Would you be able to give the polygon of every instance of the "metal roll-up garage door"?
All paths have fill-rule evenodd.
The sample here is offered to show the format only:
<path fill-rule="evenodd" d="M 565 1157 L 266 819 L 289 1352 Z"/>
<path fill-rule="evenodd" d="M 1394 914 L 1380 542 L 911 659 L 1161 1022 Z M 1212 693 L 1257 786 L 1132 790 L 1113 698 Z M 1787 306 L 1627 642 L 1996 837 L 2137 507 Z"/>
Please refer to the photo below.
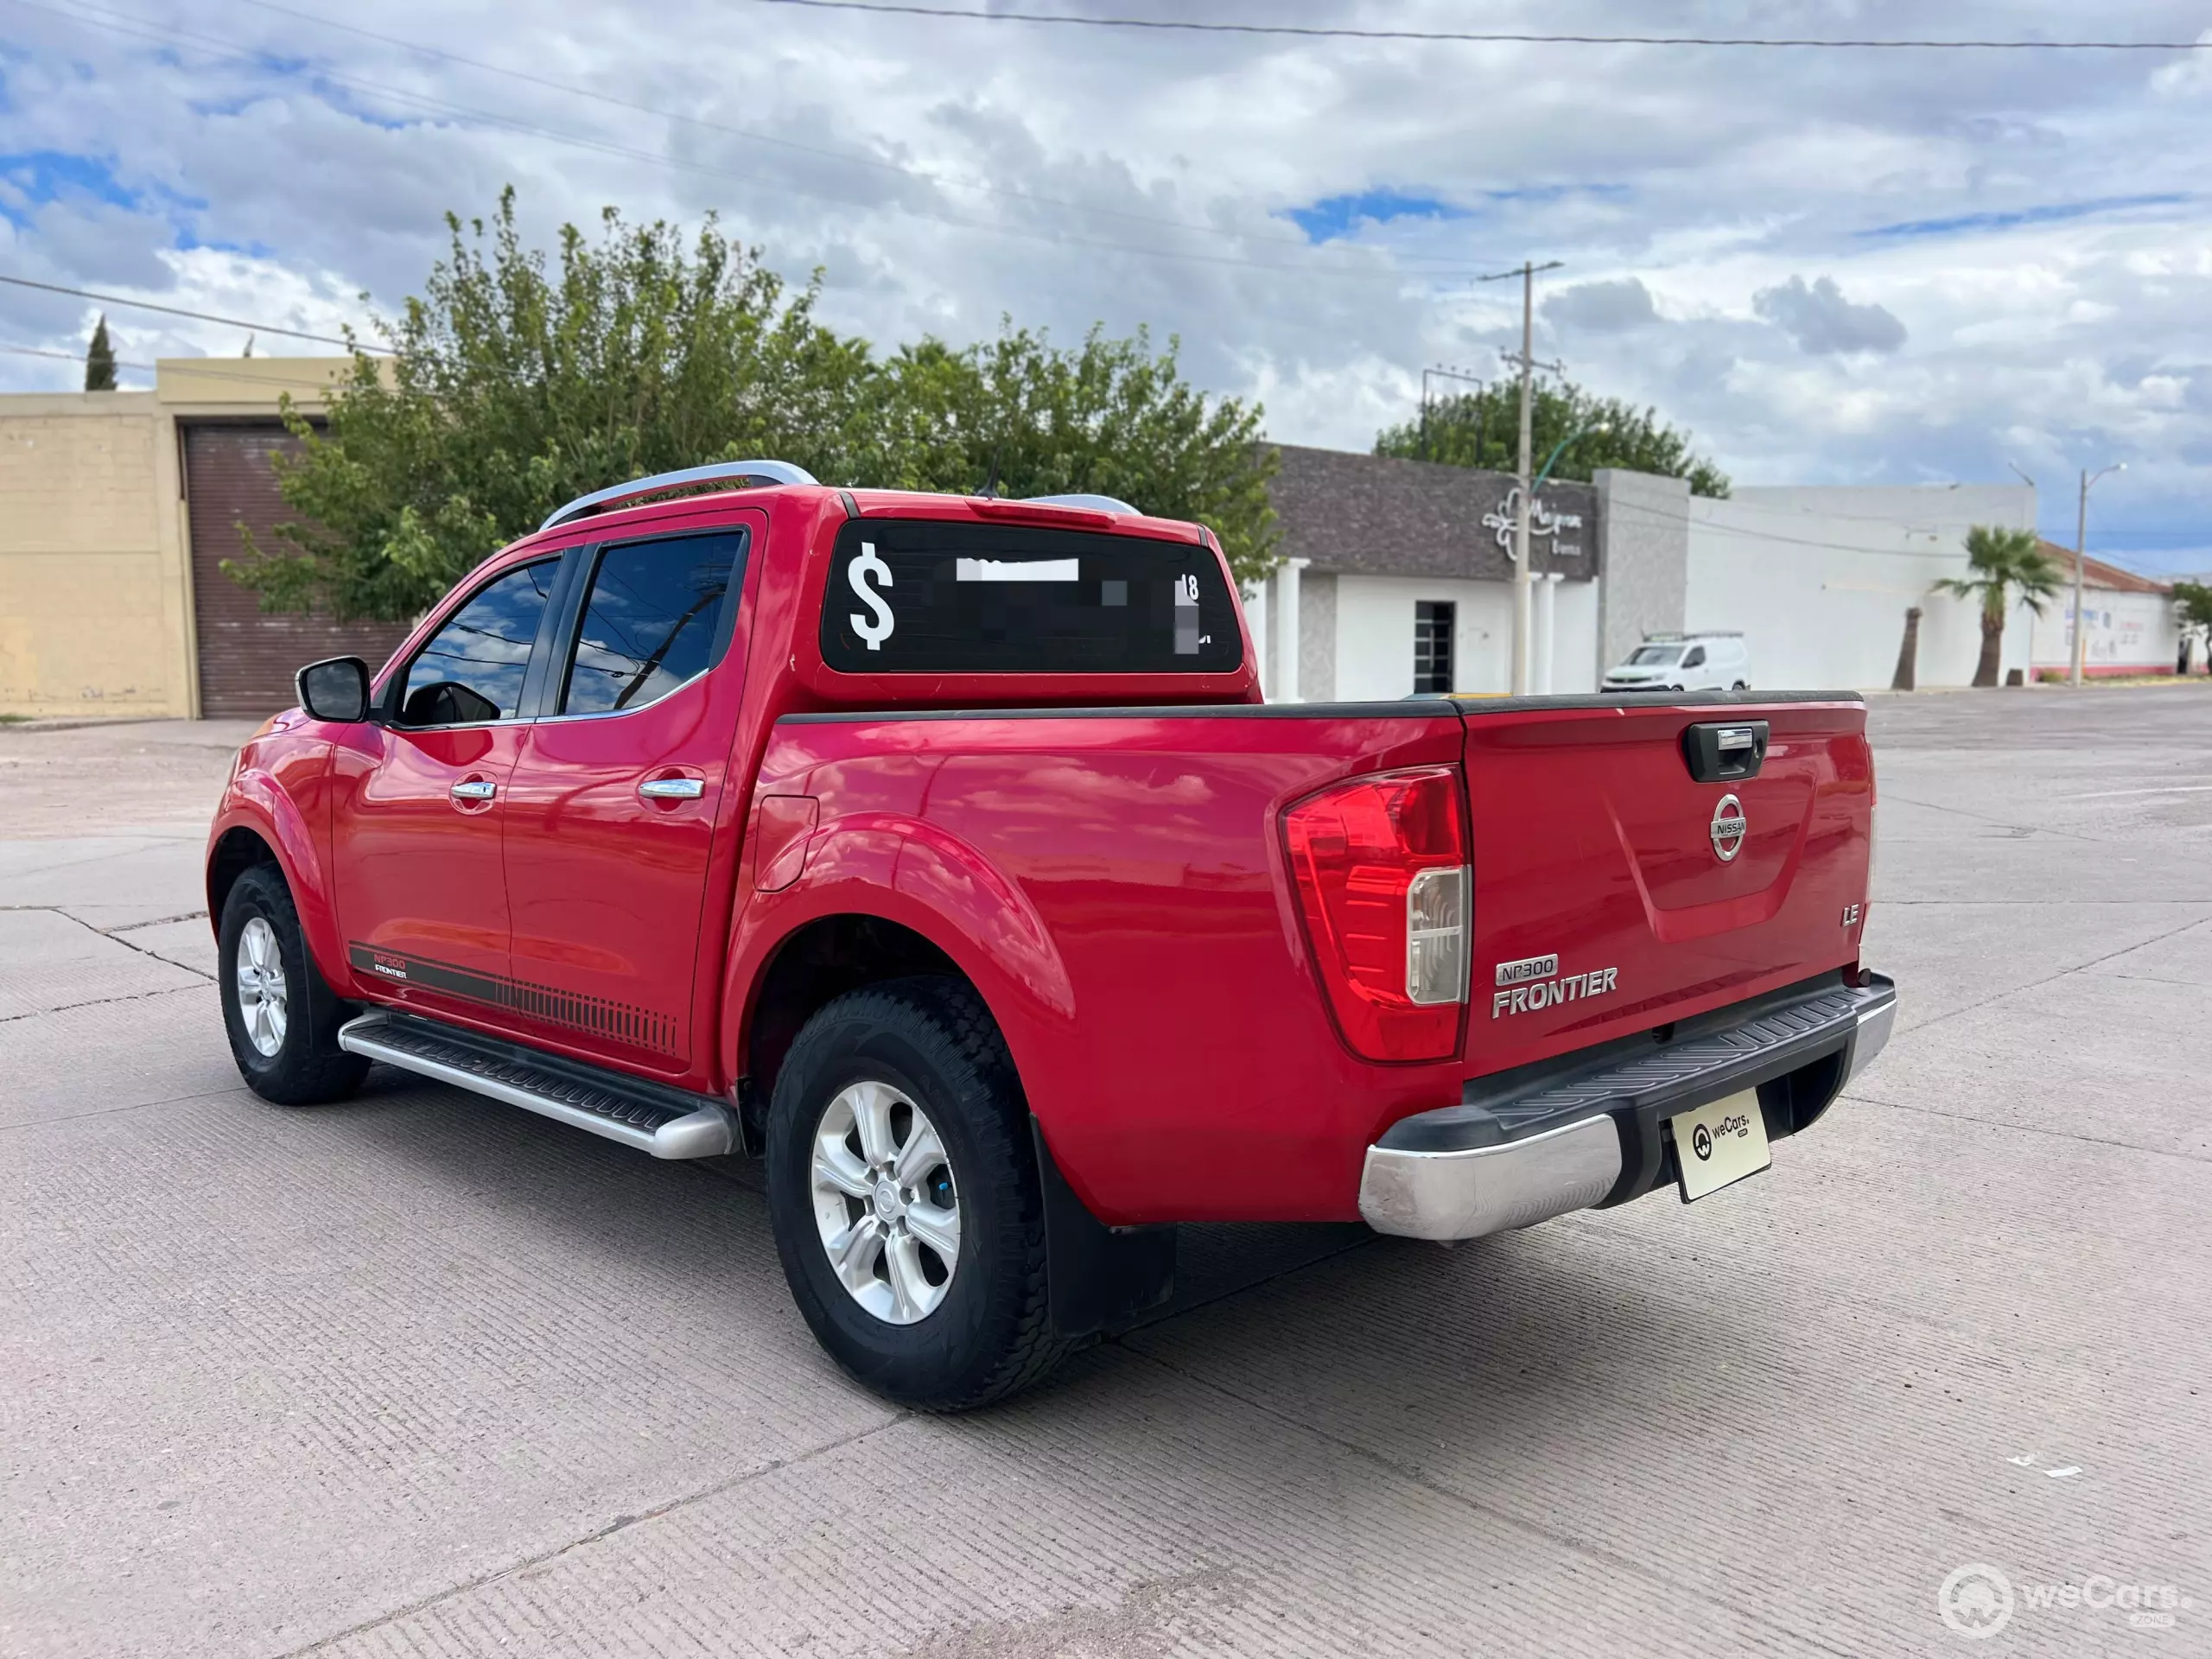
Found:
<path fill-rule="evenodd" d="M 287 545 L 274 534 L 276 523 L 298 518 L 280 497 L 269 462 L 271 454 L 296 453 L 297 442 L 276 422 L 190 424 L 183 429 L 201 715 L 264 718 L 295 703 L 294 673 L 302 664 L 336 655 L 359 655 L 378 668 L 406 634 L 404 625 L 335 622 L 326 615 L 263 612 L 257 594 L 238 584 L 219 569 L 222 560 L 245 557 L 242 522 L 264 550 L 280 550 Z"/>

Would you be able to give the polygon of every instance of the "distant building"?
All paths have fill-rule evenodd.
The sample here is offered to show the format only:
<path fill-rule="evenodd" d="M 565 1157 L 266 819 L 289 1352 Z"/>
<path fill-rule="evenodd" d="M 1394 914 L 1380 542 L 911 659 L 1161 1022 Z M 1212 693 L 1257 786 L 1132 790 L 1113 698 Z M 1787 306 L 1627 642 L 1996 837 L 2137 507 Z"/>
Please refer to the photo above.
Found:
<path fill-rule="evenodd" d="M 1920 687 L 1966 686 L 1974 677 L 1981 649 L 1980 605 L 1936 592 L 1937 582 L 1968 575 L 1965 537 L 1974 525 L 2033 528 L 2037 499 L 2027 485 L 1745 487 L 1724 500 L 1692 496 L 1681 479 L 1601 469 L 1590 484 L 1550 484 L 1542 493 L 1533 547 L 1531 690 L 1586 693 L 1649 633 L 1688 630 L 1739 632 L 1746 638 L 1754 688 L 1866 690 L 1891 684 L 1910 610 L 1920 611 L 1916 678 Z M 1389 698 L 1435 689 L 1488 695 L 1510 686 L 1512 479 L 1496 473 L 1285 445 L 1274 493 L 1285 565 L 1247 596 L 1247 612 L 1270 700 Z M 2092 672 L 2171 672 L 2177 643 L 2166 588 L 2092 560 L 2088 605 Z M 2030 673 L 2067 660 L 2063 617 L 2070 613 L 2071 556 L 2056 549 L 2070 586 L 2041 622 L 2017 604 L 2006 621 L 1999 671 Z"/>
<path fill-rule="evenodd" d="M 267 548 L 277 522 L 292 516 L 278 495 L 269 458 L 296 446 L 278 416 L 278 397 L 288 392 L 310 413 L 347 359 L 165 359 L 157 364 L 156 391 L 0 395 L 0 714 L 265 717 L 293 702 L 292 672 L 314 658 L 352 652 L 379 664 L 405 633 L 402 627 L 261 612 L 257 595 L 223 574 L 221 562 L 244 556 L 243 524 Z"/>
<path fill-rule="evenodd" d="M 1976 525 L 2032 530 L 2037 512 L 2035 492 L 2029 485 L 1957 485 L 1744 487 L 1725 500 L 1692 499 L 1685 547 L 1687 626 L 1741 630 L 1751 644 L 1753 684 L 1773 689 L 1878 689 L 1892 683 L 1909 608 L 1921 610 L 1916 681 L 1920 688 L 1968 685 L 1974 677 L 1981 648 L 1980 605 L 1935 592 L 1937 581 L 1968 576 L 1965 537 Z M 1999 676 L 2030 664 L 2029 613 L 2017 606 L 2006 620 Z"/>
<path fill-rule="evenodd" d="M 2105 677 L 2173 673 L 2179 656 L 2180 630 L 2171 585 L 2120 569 L 2092 556 L 2082 561 L 2085 628 L 2084 675 Z M 2031 671 L 2037 678 L 2069 677 L 2073 661 L 2075 551 L 2045 540 L 2041 549 L 2062 573 L 2061 592 L 2032 622 Z"/>
<path fill-rule="evenodd" d="M 1506 692 L 1510 684 L 1512 546 L 1517 485 L 1510 476 L 1450 466 L 1285 445 L 1272 491 L 1284 565 L 1248 600 L 1247 614 L 1260 653 L 1263 684 L 1271 699 L 1314 701 L 1395 698 L 1419 691 Z M 1597 537 L 1596 491 L 1587 484 L 1547 486 L 1532 512 L 1534 684 L 1569 690 L 1595 687 L 1599 581 L 1604 565 Z"/>

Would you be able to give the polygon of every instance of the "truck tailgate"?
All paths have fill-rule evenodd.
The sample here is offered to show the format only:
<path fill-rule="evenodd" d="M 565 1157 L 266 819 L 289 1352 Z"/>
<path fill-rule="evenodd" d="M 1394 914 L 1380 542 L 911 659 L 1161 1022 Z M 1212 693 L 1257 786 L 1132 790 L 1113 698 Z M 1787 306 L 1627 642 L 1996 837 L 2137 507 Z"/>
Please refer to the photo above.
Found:
<path fill-rule="evenodd" d="M 1865 899 L 1873 785 L 1862 702 L 1827 693 L 1816 698 L 1601 706 L 1466 705 L 1465 757 L 1474 877 L 1472 977 L 1465 1056 L 1475 1073 L 1487 1073 L 1664 1024 L 1855 963 Z M 1765 749 L 1754 775 L 1699 781 L 1684 735 L 1695 727 L 1752 731 L 1764 722 Z"/>

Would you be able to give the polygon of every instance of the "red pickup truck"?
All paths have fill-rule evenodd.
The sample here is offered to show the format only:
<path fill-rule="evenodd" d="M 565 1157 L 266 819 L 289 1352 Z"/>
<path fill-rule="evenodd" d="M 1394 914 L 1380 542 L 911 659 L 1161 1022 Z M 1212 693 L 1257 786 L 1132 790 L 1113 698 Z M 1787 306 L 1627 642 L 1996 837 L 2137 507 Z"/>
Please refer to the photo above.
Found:
<path fill-rule="evenodd" d="M 745 461 L 646 479 L 574 502 L 460 583 L 378 674 L 350 657 L 302 669 L 299 708 L 272 719 L 240 751 L 212 830 L 206 869 L 230 1045 L 251 1089 L 287 1106 L 342 1097 L 376 1061 L 453 1084 L 664 1158 L 758 1154 L 790 1288 L 823 1347 L 866 1386 L 925 1409 L 980 1405 L 1039 1376 L 1069 1347 L 1166 1299 L 1180 1221 L 1362 1219 L 1384 1233 L 1457 1240 L 1677 1186 L 1687 1199 L 1767 1166 L 1769 1145 L 1811 1124 L 1889 1035 L 1895 988 L 1859 964 L 1875 790 L 1861 700 L 1851 694 L 1653 694 L 1321 705 L 1262 703 L 1231 575 L 1211 533 L 1092 496 L 1020 501 L 824 487 L 786 463 Z"/>

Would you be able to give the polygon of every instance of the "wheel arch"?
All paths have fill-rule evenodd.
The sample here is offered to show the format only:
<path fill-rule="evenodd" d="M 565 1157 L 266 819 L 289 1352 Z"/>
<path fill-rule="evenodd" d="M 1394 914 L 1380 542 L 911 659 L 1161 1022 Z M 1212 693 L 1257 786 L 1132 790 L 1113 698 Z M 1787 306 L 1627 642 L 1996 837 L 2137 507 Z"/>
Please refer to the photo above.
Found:
<path fill-rule="evenodd" d="M 815 833 L 798 881 L 779 890 L 753 893 L 737 906 L 732 950 L 723 969 L 720 1056 L 723 1075 L 764 1104 L 789 1041 L 815 1007 L 857 985 L 919 973 L 946 974 L 970 984 L 991 1014 L 1028 1090 L 1040 1071 L 1044 1041 L 1074 1018 L 1073 984 L 1041 916 L 984 853 L 925 821 L 902 815 L 864 814 L 838 818 Z"/>
<path fill-rule="evenodd" d="M 211 844 L 205 876 L 210 927 L 219 934 L 222 914 L 231 892 L 245 872 L 257 865 L 268 865 L 282 870 L 281 860 L 270 842 L 257 829 L 238 823 L 219 833 Z"/>
<path fill-rule="evenodd" d="M 272 864 L 285 880 L 308 948 L 324 980 L 342 995 L 350 982 L 331 893 L 315 840 L 296 803 L 267 775 L 244 772 L 233 781 L 224 807 L 211 830 L 206 868 L 210 928 L 219 935 L 223 906 L 238 879 L 256 865 Z"/>
<path fill-rule="evenodd" d="M 922 975 L 944 976 L 970 985 L 1004 1031 L 1005 1023 L 985 988 L 947 950 L 915 927 L 879 914 L 858 911 L 835 911 L 797 921 L 762 957 L 736 1020 L 734 1073 L 747 1081 L 743 1103 L 751 1132 L 773 1090 L 781 1065 L 802 1027 L 815 1012 L 836 997 L 870 984 Z"/>

